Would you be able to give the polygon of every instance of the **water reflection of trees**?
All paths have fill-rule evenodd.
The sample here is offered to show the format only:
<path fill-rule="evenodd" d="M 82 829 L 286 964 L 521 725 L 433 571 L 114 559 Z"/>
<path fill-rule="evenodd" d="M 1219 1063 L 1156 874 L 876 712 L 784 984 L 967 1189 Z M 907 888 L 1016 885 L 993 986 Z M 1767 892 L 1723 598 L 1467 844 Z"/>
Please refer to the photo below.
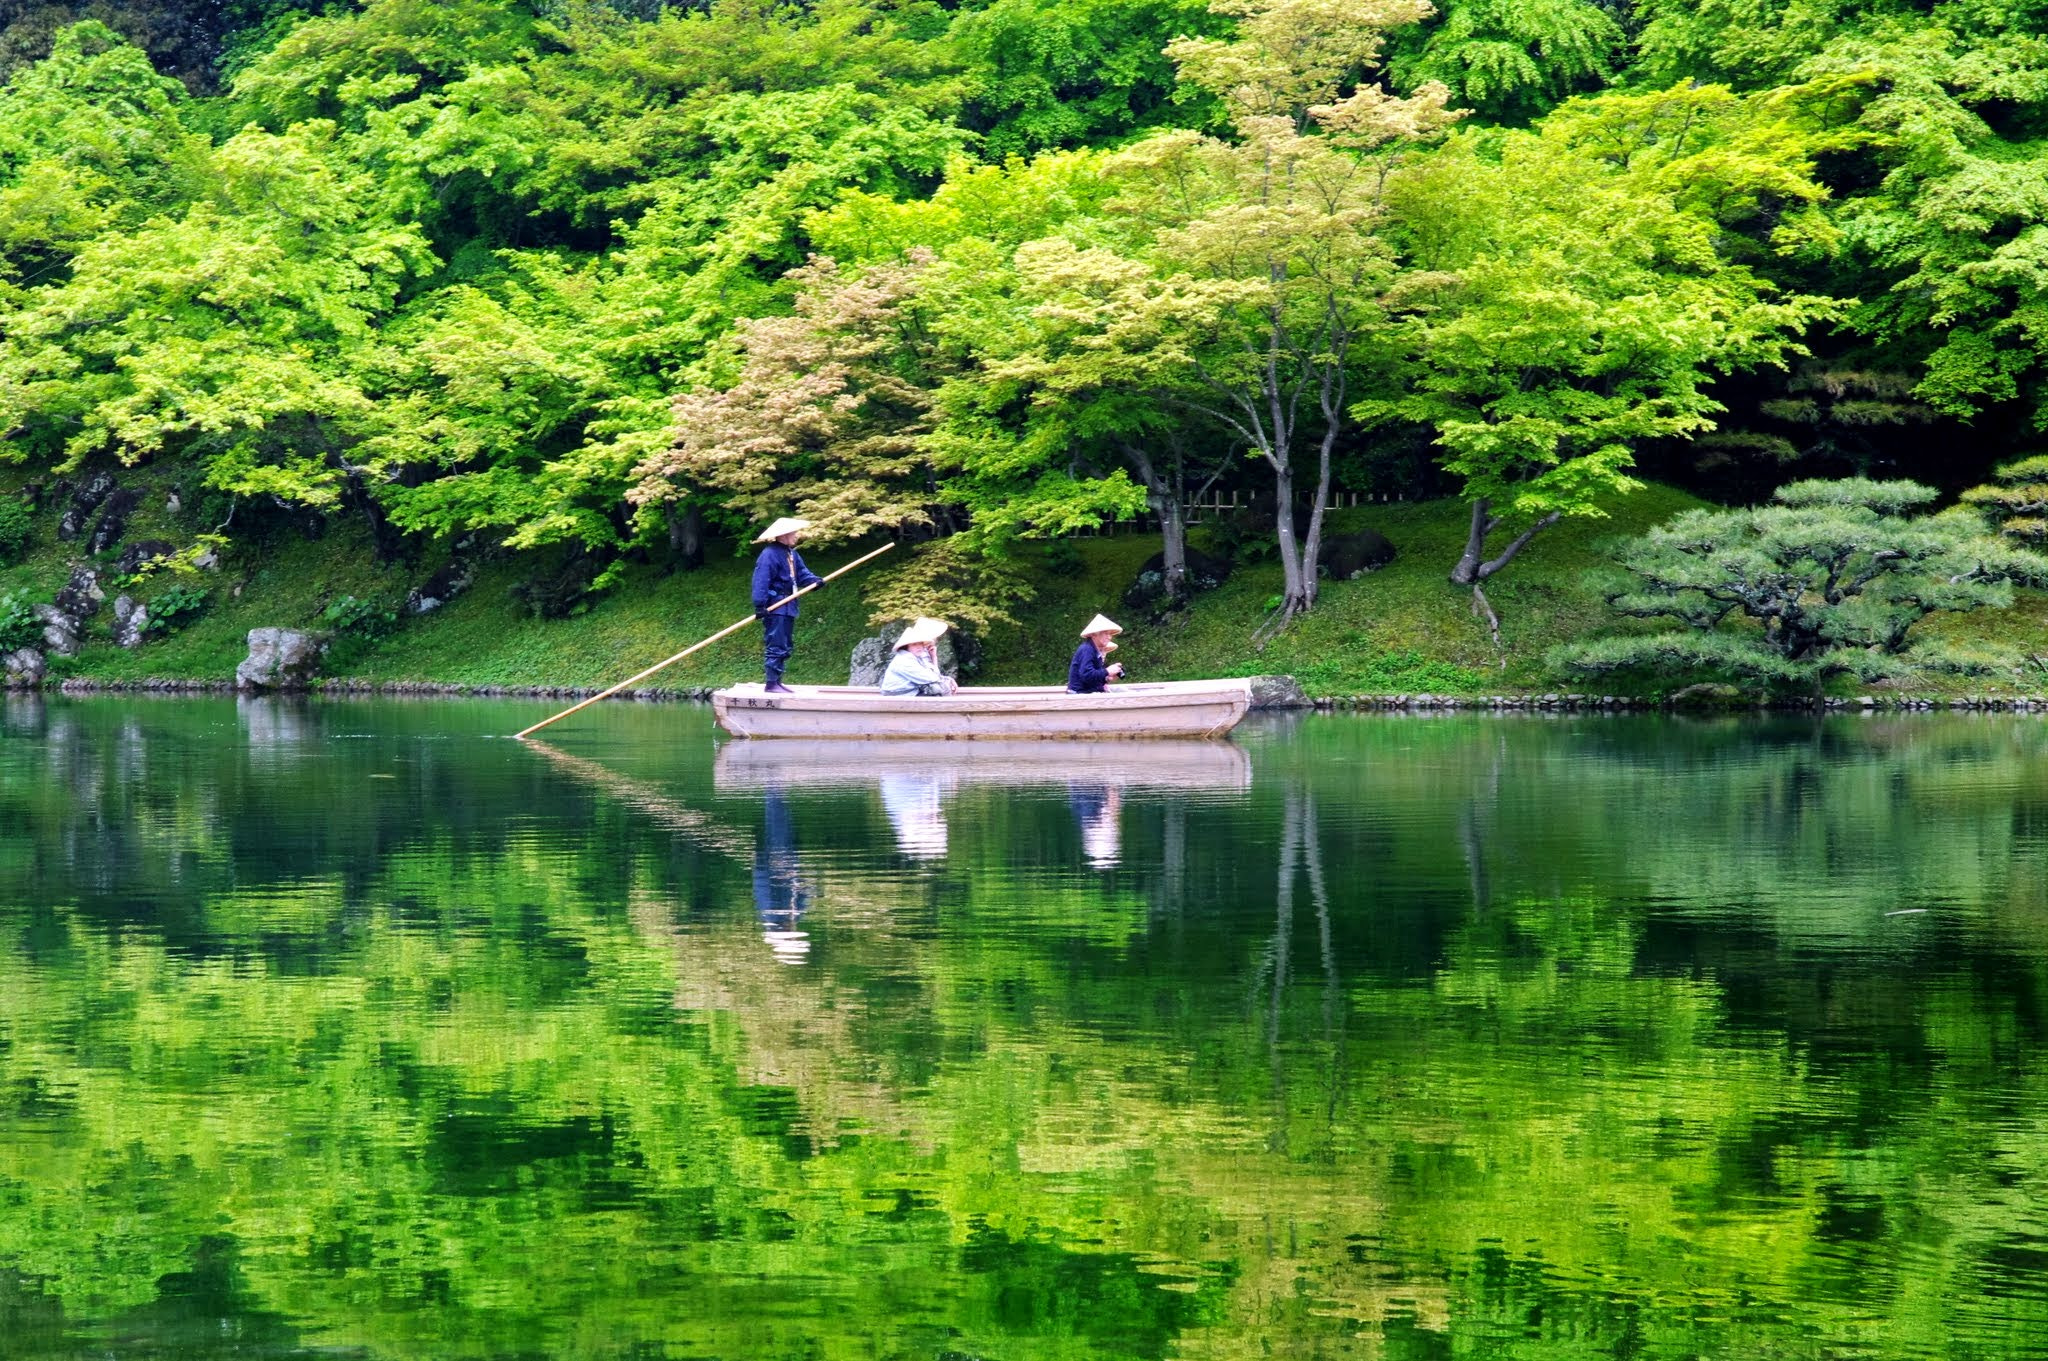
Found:
<path fill-rule="evenodd" d="M 1030 1356 L 1313 1354 L 1613 1354 L 1656 1344 L 1714 1356 L 1977 1350 L 2023 1357 L 2047 1319 L 2026 1273 L 2045 1182 L 2037 746 L 2014 725 L 1733 729 L 1639 725 L 1335 724 L 1262 748 L 1248 796 L 1127 798 L 1116 872 L 1091 873 L 1065 789 L 961 788 L 946 802 L 947 854 L 905 862 L 875 787 L 785 792 L 816 946 L 796 969 L 763 950 L 750 874 L 770 818 L 763 791 L 709 796 L 708 752 L 595 762 L 632 783 L 608 785 L 520 749 L 326 741 L 274 766 L 216 747 L 221 721 L 113 717 L 52 704 L 42 744 L 14 743 L 0 768 L 0 813 L 25 830 L 0 861 L 0 1088 L 12 1117 L 0 1160 L 0 1289 L 93 1319 L 162 1306 L 160 1282 L 219 1261 L 230 1224 L 236 1309 L 300 1320 L 311 1340 L 399 1355 L 648 1348 L 758 1355 L 881 1348 Z M 1883 919 L 1907 889 L 1945 911 Z M 244 815 L 284 843 L 265 856 Z"/>

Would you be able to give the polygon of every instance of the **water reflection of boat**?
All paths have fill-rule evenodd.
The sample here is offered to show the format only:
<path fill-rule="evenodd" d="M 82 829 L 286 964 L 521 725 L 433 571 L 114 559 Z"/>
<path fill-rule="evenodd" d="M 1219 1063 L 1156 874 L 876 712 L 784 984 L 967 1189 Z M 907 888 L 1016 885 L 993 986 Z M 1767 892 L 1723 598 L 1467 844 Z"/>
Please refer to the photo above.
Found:
<path fill-rule="evenodd" d="M 719 725 L 737 737 L 861 741 L 873 736 L 914 739 L 1060 739 L 1064 741 L 1141 738 L 1162 740 L 1221 737 L 1244 719 L 1252 700 L 1249 680 L 1128 683 L 1099 694 L 1071 694 L 1058 687 L 966 687 L 947 697 L 885 696 L 865 687 L 808 686 L 770 695 L 759 684 L 737 685 L 711 696 Z"/>
<path fill-rule="evenodd" d="M 846 788 L 887 779 L 933 781 L 941 793 L 963 785 L 1016 786 L 1084 784 L 1117 788 L 1240 791 L 1250 788 L 1252 772 L 1248 754 L 1231 743 L 1168 739 L 1137 745 L 1122 741 L 1065 741 L 1057 743 L 995 739 L 962 744 L 879 738 L 843 740 L 817 744 L 727 742 L 716 754 L 714 781 L 719 791 L 751 791 L 773 786 Z"/>
<path fill-rule="evenodd" d="M 1251 784 L 1251 762 L 1244 751 L 1225 742 L 1163 741 L 1136 746 L 1126 742 L 982 741 L 962 744 L 873 739 L 799 745 L 791 743 L 729 743 L 717 753 L 714 780 L 720 793 L 767 791 L 774 798 L 783 790 L 876 788 L 902 854 L 916 860 L 944 859 L 950 844 L 944 806 L 950 796 L 965 786 L 1065 789 L 1075 816 L 1085 857 L 1095 868 L 1108 869 L 1120 864 L 1122 798 L 1127 790 L 1245 791 Z"/>

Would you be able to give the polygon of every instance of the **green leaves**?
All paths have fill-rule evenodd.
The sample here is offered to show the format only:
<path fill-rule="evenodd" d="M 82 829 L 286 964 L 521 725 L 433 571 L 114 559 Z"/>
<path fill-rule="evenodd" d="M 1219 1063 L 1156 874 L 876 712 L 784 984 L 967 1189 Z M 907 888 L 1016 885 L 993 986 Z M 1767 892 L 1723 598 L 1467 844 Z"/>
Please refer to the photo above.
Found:
<path fill-rule="evenodd" d="M 1741 186 L 1784 181 L 1787 152 L 1747 171 L 1727 156 L 1701 158 L 1716 134 L 1671 131 L 1659 103 L 1602 98 L 1569 105 L 1537 134 L 1462 134 L 1394 180 L 1389 197 L 1411 268 L 1389 290 L 1411 374 L 1405 392 L 1376 396 L 1356 409 L 1361 419 L 1416 421 L 1434 430 L 1443 468 L 1462 479 L 1465 497 L 1486 507 L 1454 579 L 1469 585 L 1499 569 L 1513 552 L 1486 563 L 1485 539 L 1497 528 L 1541 527 L 1557 516 L 1599 516 L 1603 500 L 1639 486 L 1629 474 L 1639 444 L 1709 431 L 1721 406 L 1706 389 L 1712 377 L 1801 354 L 1800 333 L 1838 310 L 1824 297 L 1781 294 L 1753 268 L 1728 259 L 1718 218 Z M 1726 91 L 1675 102 L 1716 106 L 1728 117 Z"/>
<path fill-rule="evenodd" d="M 368 402 L 338 362 L 344 350 L 362 343 L 408 274 L 427 266 L 424 243 L 414 231 L 368 213 L 369 184 L 337 160 L 330 128 L 314 122 L 278 137 L 252 128 L 229 140 L 204 161 L 206 194 L 175 213 L 151 218 L 132 231 L 100 236 L 76 254 L 64 283 L 34 291 L 12 315 L 0 340 L 0 431 L 61 469 L 101 453 L 133 464 L 165 452 L 200 452 L 209 484 L 245 494 L 274 494 L 316 505 L 332 504 L 339 474 L 329 463 L 332 423 L 362 414 Z"/>
<path fill-rule="evenodd" d="M 1625 43 L 1622 29 L 1605 9 L 1585 0 L 1465 0 L 1443 6 L 1442 18 L 1423 27 L 1419 49 L 1399 54 L 1388 64 L 1396 81 L 1407 88 L 1434 81 L 1449 87 L 1458 106 L 1472 108 L 1494 121 L 1520 121 L 1542 112 L 1570 94 L 1613 77 Z"/>

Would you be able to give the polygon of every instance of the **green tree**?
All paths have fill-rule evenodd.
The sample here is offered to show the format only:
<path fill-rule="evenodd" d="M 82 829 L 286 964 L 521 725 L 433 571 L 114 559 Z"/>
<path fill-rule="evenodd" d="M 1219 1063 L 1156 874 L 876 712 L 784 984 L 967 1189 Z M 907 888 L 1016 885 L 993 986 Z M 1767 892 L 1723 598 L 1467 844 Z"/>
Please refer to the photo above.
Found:
<path fill-rule="evenodd" d="M 179 84 L 155 73 L 144 54 L 99 23 L 83 23 L 60 33 L 49 58 L 15 76 L 0 92 L 0 306 L 20 300 L 18 290 L 62 283 L 71 258 L 101 235 L 134 230 L 154 214 L 179 208 L 205 187 L 207 167 L 206 140 L 184 128 L 179 114 L 188 105 Z"/>
<path fill-rule="evenodd" d="M 1914 627 L 1931 615 L 2008 606 L 2014 582 L 2048 581 L 2048 559 L 1990 536 L 1975 513 L 1960 508 L 1929 516 L 1911 514 L 1936 499 L 1933 490 L 1913 483 L 1853 480 L 1796 482 L 1778 490 L 1771 505 L 1750 510 L 1689 512 L 1624 548 L 1618 561 L 1633 583 L 1610 596 L 1611 607 L 1626 617 L 1673 621 L 1681 627 L 1660 633 L 1614 637 L 1560 650 L 1562 664 L 1590 673 L 1639 668 L 1731 676 L 1773 687 L 1799 687 L 1815 691 L 1834 676 L 1898 680 L 1926 670 L 1986 670 L 1996 659 L 1932 641 Z"/>
<path fill-rule="evenodd" d="M 1392 257 L 1376 235 L 1384 167 L 1366 153 L 1425 134 L 1445 122 L 1446 91 L 1433 86 L 1401 100 L 1357 79 L 1376 59 L 1386 29 L 1419 18 L 1422 8 L 1402 0 L 1366 8 L 1320 0 L 1302 5 L 1251 3 L 1224 8 L 1241 16 L 1235 39 L 1183 39 L 1169 46 L 1183 81 L 1218 98 L 1230 113 L 1237 136 L 1229 140 L 1186 131 L 1157 134 L 1118 154 L 1110 165 L 1123 190 L 1118 204 L 1136 231 L 1130 247 L 1082 247 L 1058 237 L 1019 250 L 1018 265 L 1070 331 L 1067 385 L 1100 399 L 1110 378 L 1129 392 L 1197 414 L 1265 463 L 1275 482 L 1277 536 L 1285 582 L 1280 623 L 1313 606 L 1317 590 L 1317 562 L 1338 445 L 1348 422 L 1352 386 L 1383 323 L 1380 294 L 1392 272 Z M 1296 533 L 1297 460 L 1310 457 L 1307 532 Z"/>
<path fill-rule="evenodd" d="M 1388 65 L 1395 82 L 1407 88 L 1433 81 L 1450 88 L 1454 103 L 1492 121 L 1525 122 L 1573 94 L 1603 84 L 1619 71 L 1625 43 L 1624 31 L 1608 9 L 1589 0 L 1452 0 L 1439 16 L 1403 38 Z"/>
<path fill-rule="evenodd" d="M 791 512 L 813 522 L 812 537 L 824 541 L 933 525 L 937 482 L 921 443 L 929 428 L 930 388 L 900 367 L 914 314 L 907 304 L 930 257 L 921 253 L 900 265 L 875 265 L 853 277 L 825 258 L 791 273 L 798 290 L 795 315 L 747 320 L 736 329 L 737 373 L 731 385 L 686 392 L 675 404 L 675 443 L 640 464 L 630 499 L 639 506 L 660 506 L 696 487 L 716 492 L 737 519 L 751 523 Z M 919 336 L 907 341 L 916 352 L 929 349 Z"/>
<path fill-rule="evenodd" d="M 1474 607 L 1499 639 L 1499 623 L 1483 587 L 1542 531 L 1567 516 L 1601 516 L 1601 502 L 1639 486 L 1629 474 L 1639 442 L 1707 432 L 1721 407 L 1707 389 L 1715 374 L 1784 362 L 1803 328 L 1835 311 L 1825 298 L 1780 293 L 1759 271 L 1729 259 L 1729 227 L 1750 216 L 1759 192 L 1787 196 L 1795 207 L 1820 193 L 1801 173 L 1799 148 L 1743 160 L 1747 137 L 1631 143 L 1647 102 L 1658 120 L 1688 106 L 1708 124 L 1735 105 L 1725 91 L 1706 90 L 1629 103 L 1602 98 L 1567 107 L 1538 133 L 1464 134 L 1396 178 L 1390 194 L 1409 268 L 1391 294 L 1415 366 L 1404 391 L 1374 395 L 1354 408 L 1360 419 L 1420 421 L 1435 433 L 1444 469 L 1459 478 L 1471 508 L 1468 535 L 1449 580 L 1472 589 Z"/>
<path fill-rule="evenodd" d="M 1059 148 L 1103 144 L 1160 126 L 1199 126 L 1215 117 L 1213 100 L 1177 88 L 1174 69 L 1164 50 L 1172 39 L 1221 35 L 1228 21 L 1201 0 L 997 0 L 985 9 L 963 11 L 950 34 L 965 66 L 966 100 L 962 120 L 981 134 L 983 153 L 993 159 Z"/>
<path fill-rule="evenodd" d="M 153 218 L 134 232 L 100 236 L 76 255 L 65 283 L 38 291 L 9 318 L 0 347 L 0 424 L 18 458 L 28 451 L 65 469 L 99 453 L 133 464 L 167 452 L 195 454 L 208 484 L 242 494 L 270 494 L 315 505 L 332 505 L 346 473 L 335 424 L 361 412 L 366 399 L 342 371 L 341 352 L 366 340 L 373 321 L 390 310 L 401 284 L 428 263 L 419 234 L 370 212 L 375 194 L 360 172 L 337 161 L 331 126 L 314 121 L 279 137 L 253 128 L 228 141 L 210 157 L 208 193 L 180 214 Z"/>

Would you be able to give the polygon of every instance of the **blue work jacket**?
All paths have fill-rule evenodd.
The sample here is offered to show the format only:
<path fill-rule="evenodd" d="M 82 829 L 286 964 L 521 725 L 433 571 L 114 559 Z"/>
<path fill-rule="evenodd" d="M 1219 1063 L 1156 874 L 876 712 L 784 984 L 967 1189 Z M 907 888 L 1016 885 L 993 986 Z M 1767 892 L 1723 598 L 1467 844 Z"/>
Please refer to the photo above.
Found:
<path fill-rule="evenodd" d="M 773 604 L 788 597 L 798 590 L 816 583 L 822 579 L 808 569 L 796 549 L 777 543 L 770 543 L 764 548 L 757 561 L 752 583 L 752 603 L 757 614 L 765 611 Z M 776 612 L 794 617 L 799 613 L 799 602 L 793 602 Z"/>
<path fill-rule="evenodd" d="M 1107 658 L 1099 652 L 1092 641 L 1084 639 L 1074 654 L 1070 664 L 1067 688 L 1070 693 L 1098 693 L 1104 691 L 1109 681 Z"/>

